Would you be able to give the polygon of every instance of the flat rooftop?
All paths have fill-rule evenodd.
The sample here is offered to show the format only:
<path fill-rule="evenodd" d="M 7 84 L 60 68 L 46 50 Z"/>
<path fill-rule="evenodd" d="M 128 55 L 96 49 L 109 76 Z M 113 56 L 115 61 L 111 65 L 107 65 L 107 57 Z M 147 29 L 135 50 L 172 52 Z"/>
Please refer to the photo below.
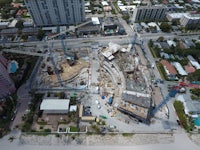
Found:
<path fill-rule="evenodd" d="M 184 15 L 189 13 L 168 13 L 168 15 L 172 18 L 177 18 L 178 19 L 182 17 Z"/>
<path fill-rule="evenodd" d="M 134 104 L 141 107 L 148 108 L 150 107 L 151 97 L 149 94 L 145 94 L 132 91 L 123 91 L 122 96 L 122 100 L 126 101 L 127 102 L 131 102 L 129 103 Z"/>
<path fill-rule="evenodd" d="M 69 104 L 70 100 L 66 99 L 43 99 L 43 100 L 40 106 L 40 110 L 68 110 L 69 108 Z"/>

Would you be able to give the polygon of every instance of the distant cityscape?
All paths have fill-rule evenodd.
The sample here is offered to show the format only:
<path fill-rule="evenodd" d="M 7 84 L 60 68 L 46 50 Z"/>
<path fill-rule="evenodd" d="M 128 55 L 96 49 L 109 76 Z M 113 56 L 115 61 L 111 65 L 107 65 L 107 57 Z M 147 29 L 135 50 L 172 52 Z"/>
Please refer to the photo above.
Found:
<path fill-rule="evenodd" d="M 59 136 L 65 134 L 120 134 L 127 136 L 126 134 L 168 134 L 175 135 L 183 132 L 194 136 L 200 133 L 200 14 L 200 0 L 124 0 L 7 0 L 0 0 L 0 120 L 0 138 L 15 130 L 22 132 L 22 137 L 30 134 L 55 134 Z M 75 136 L 69 136 L 69 143 L 75 140 Z M 79 144 L 85 142 L 76 140 Z"/>

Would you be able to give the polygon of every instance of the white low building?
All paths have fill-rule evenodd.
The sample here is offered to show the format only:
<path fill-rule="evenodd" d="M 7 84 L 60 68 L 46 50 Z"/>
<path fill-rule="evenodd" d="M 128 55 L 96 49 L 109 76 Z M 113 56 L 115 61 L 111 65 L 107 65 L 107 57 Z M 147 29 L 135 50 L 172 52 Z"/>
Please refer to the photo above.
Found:
<path fill-rule="evenodd" d="M 142 1 L 138 0 L 136 0 L 132 1 L 133 4 L 140 5 Z"/>
<path fill-rule="evenodd" d="M 192 65 L 197 69 L 200 69 L 200 64 L 190 55 L 187 56 L 187 57 Z"/>
<path fill-rule="evenodd" d="M 172 46 L 176 47 L 176 42 L 175 42 L 172 40 L 167 40 L 167 44 L 171 47 Z"/>
<path fill-rule="evenodd" d="M 136 6 L 135 5 L 123 6 L 125 5 L 120 5 L 119 7 L 122 12 L 133 12 L 135 10 Z"/>
<path fill-rule="evenodd" d="M 148 23 L 148 26 L 151 27 L 156 27 L 156 29 L 159 33 L 161 31 L 160 27 L 154 22 L 152 22 Z"/>
<path fill-rule="evenodd" d="M 18 21 L 19 20 L 15 19 L 8 25 L 8 28 L 14 28 L 16 25 Z"/>
<path fill-rule="evenodd" d="M 187 73 L 183 68 L 180 63 L 176 62 L 173 63 L 173 64 L 177 70 L 180 75 L 184 76 L 189 75 Z"/>
<path fill-rule="evenodd" d="M 177 100 L 182 102 L 184 106 L 184 110 L 185 114 L 188 114 L 186 115 L 190 116 L 194 118 L 197 118 L 199 116 L 200 112 L 200 102 L 196 101 L 194 101 L 188 98 L 189 97 L 184 97 L 187 95 L 178 95 L 176 99 L 177 99 Z"/>
<path fill-rule="evenodd" d="M 185 15 L 189 13 L 167 13 L 166 18 L 167 16 L 168 21 L 178 21 Z"/>
<path fill-rule="evenodd" d="M 10 22 L 0 22 L 0 29 L 6 29 L 8 27 L 9 23 Z"/>
<path fill-rule="evenodd" d="M 91 5 L 89 1 L 87 1 L 87 3 L 86 1 L 84 5 L 87 7 L 89 7 Z"/>
<path fill-rule="evenodd" d="M 108 2 L 107 1 L 103 1 L 100 3 L 104 6 L 109 6 Z"/>
<path fill-rule="evenodd" d="M 121 2 L 123 1 L 117 1 L 118 6 L 123 6 L 125 5 Z"/>
<path fill-rule="evenodd" d="M 99 25 L 100 23 L 99 18 L 97 17 L 92 17 L 91 19 L 93 24 L 95 25 Z"/>
<path fill-rule="evenodd" d="M 45 112 L 43 113 L 52 114 L 64 114 L 68 113 L 69 109 L 69 104 L 70 100 L 66 99 L 43 99 L 43 100 L 40 106 L 40 110 L 42 110 Z"/>

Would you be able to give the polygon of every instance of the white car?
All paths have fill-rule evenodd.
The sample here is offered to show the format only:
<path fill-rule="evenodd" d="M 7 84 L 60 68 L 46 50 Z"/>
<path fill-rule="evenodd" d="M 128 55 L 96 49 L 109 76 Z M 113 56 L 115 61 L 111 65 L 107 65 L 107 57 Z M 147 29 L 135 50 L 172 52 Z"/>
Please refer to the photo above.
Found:
<path fill-rule="evenodd" d="M 96 100 L 96 104 L 99 104 L 99 102 L 100 101 Z"/>
<path fill-rule="evenodd" d="M 101 107 L 100 105 L 97 106 L 99 110 Z"/>

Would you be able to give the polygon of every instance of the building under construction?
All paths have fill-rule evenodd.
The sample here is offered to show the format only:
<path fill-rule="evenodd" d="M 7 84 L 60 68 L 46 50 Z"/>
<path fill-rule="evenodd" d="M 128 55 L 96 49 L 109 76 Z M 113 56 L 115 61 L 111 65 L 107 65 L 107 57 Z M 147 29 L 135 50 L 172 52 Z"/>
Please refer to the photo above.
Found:
<path fill-rule="evenodd" d="M 124 91 L 122 94 L 122 101 L 118 107 L 118 110 L 130 116 L 135 118 L 139 121 L 148 124 L 150 124 L 150 118 L 152 107 L 152 99 L 150 95 L 149 94 L 145 94 L 132 91 Z"/>
<path fill-rule="evenodd" d="M 141 63 L 141 59 L 137 52 L 130 51 L 130 45 L 128 46 L 121 46 L 117 44 L 113 43 L 109 43 L 109 45 L 106 50 L 107 51 L 102 51 L 102 55 L 105 57 L 104 64 L 109 64 L 111 65 L 111 69 L 113 73 L 116 77 L 120 78 L 121 92 L 121 102 L 118 102 L 118 106 L 117 108 L 119 111 L 137 119 L 137 120 L 146 124 L 150 124 L 151 113 L 152 109 L 152 98 L 151 79 L 151 75 L 146 65 Z M 117 88 L 120 82 L 116 82 L 118 83 Z"/>

